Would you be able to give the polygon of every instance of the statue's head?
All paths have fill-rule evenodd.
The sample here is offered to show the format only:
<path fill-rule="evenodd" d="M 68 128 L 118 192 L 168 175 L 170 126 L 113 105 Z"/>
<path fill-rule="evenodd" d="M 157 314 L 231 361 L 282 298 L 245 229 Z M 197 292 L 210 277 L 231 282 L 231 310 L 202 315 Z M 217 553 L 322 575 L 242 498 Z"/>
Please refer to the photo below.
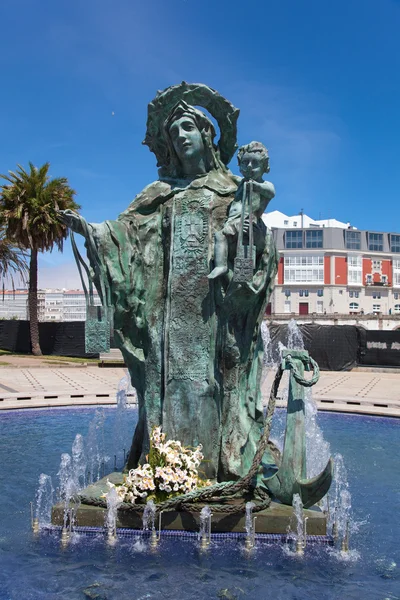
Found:
<path fill-rule="evenodd" d="M 216 133 L 213 123 L 205 114 L 181 100 L 171 111 L 164 123 L 163 130 L 168 150 L 167 164 L 164 165 L 163 174 L 172 177 L 184 177 L 188 175 L 188 164 L 201 164 L 203 172 L 208 172 L 213 169 L 226 169 L 219 157 L 218 150 L 214 143 Z"/>
<path fill-rule="evenodd" d="M 242 174 L 245 178 L 250 178 L 256 180 L 261 178 L 264 173 L 268 173 L 270 171 L 268 149 L 260 142 L 254 141 L 240 147 L 237 155 L 239 168 Z"/>

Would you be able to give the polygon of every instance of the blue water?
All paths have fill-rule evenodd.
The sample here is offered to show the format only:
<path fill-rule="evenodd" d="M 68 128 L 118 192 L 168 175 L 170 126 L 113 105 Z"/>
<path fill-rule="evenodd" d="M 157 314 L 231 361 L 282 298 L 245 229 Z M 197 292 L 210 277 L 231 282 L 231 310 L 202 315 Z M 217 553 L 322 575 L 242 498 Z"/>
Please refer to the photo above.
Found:
<path fill-rule="evenodd" d="M 95 409 L 0 412 L 0 600 L 84 600 L 89 597 L 99 600 L 191 599 L 235 598 L 239 600 L 314 600 L 358 599 L 369 600 L 400 600 L 399 553 L 400 487 L 399 463 L 400 445 L 400 422 L 396 420 L 332 414 L 320 414 L 319 423 L 334 452 L 342 452 L 349 476 L 353 508 L 353 520 L 361 524 L 349 543 L 354 551 L 346 562 L 326 548 L 307 548 L 303 559 L 288 555 L 283 548 L 267 546 L 259 549 L 248 559 L 236 542 L 214 544 L 206 555 L 200 555 L 195 541 L 162 540 L 159 554 L 151 554 L 142 542 L 131 540 L 119 541 L 115 548 L 106 547 L 102 538 L 89 539 L 82 537 L 63 550 L 56 537 L 44 536 L 35 539 L 31 533 L 29 503 L 34 497 L 40 472 L 52 475 L 55 485 L 61 452 L 69 452 L 76 433 L 86 434 Z M 110 456 L 110 471 L 113 465 L 113 444 L 109 439 L 114 431 L 116 410 L 109 408 L 104 411 L 106 417 L 104 443 Z M 137 415 L 131 410 L 129 427 L 132 432 Z"/>

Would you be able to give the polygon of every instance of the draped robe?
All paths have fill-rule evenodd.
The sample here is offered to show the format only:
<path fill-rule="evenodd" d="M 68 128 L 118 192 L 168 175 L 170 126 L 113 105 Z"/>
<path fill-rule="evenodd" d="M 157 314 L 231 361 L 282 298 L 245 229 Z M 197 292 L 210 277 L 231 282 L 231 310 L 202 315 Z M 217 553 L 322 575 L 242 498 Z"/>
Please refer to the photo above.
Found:
<path fill-rule="evenodd" d="M 153 426 L 161 425 L 168 437 L 192 446 L 202 444 L 205 461 L 202 468 L 209 477 L 221 480 L 234 479 L 246 473 L 252 461 L 262 431 L 263 413 L 260 386 L 263 351 L 260 326 L 277 267 L 277 257 L 274 244 L 261 220 L 259 224 L 264 238 L 258 254 L 252 287 L 231 282 L 233 257 L 229 258 L 229 277 L 212 280 L 206 279 L 212 268 L 214 233 L 223 227 L 240 180 L 228 171 L 215 170 L 191 181 L 161 180 L 146 187 L 116 221 L 90 225 L 92 243 L 87 243 L 88 257 L 95 274 L 96 287 L 100 290 L 98 264 L 114 310 L 114 335 L 123 355 L 139 399 L 139 417 L 126 467 L 131 469 L 144 460 L 149 448 L 149 435 Z M 267 450 L 264 461 L 267 466 L 274 462 Z"/>

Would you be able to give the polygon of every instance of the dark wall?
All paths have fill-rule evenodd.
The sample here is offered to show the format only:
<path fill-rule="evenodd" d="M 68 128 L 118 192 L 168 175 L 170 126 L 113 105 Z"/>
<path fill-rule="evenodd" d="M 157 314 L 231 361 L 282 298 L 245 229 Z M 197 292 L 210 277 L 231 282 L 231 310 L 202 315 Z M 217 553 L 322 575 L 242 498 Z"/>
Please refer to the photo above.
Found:
<path fill-rule="evenodd" d="M 41 349 L 43 354 L 48 355 L 53 355 L 90 358 L 99 356 L 97 354 L 85 354 L 85 322 L 62 322 L 58 323 L 46 322 L 41 322 L 39 325 L 39 332 Z M 31 349 L 30 340 L 29 321 L 14 320 L 8 321 L 4 320 L 0 320 L 0 349 L 7 350 L 19 353 L 30 353 Z"/>
<path fill-rule="evenodd" d="M 362 353 L 360 357 L 360 364 L 371 366 L 381 366 L 400 367 L 400 330 L 388 331 L 376 331 L 364 330 L 361 333 L 363 338 L 362 343 Z"/>
<path fill-rule="evenodd" d="M 332 326 L 312 324 L 307 324 L 299 326 L 304 342 L 305 348 L 317 362 L 322 370 L 349 370 L 358 365 L 400 367 L 400 330 L 390 331 L 371 331 L 355 326 L 338 325 Z M 43 354 L 76 357 L 99 357 L 97 355 L 85 353 L 85 322 L 64 322 L 58 323 L 44 322 L 39 324 L 40 343 Z M 0 320 L 0 349 L 21 353 L 31 353 L 30 341 L 29 322 L 17 320 Z M 275 361 L 279 359 L 279 341 L 288 348 L 288 325 L 281 325 L 269 324 L 272 354 Z"/>
<path fill-rule="evenodd" d="M 331 326 L 313 324 L 299 325 L 305 348 L 318 364 L 321 370 L 330 370 L 335 371 L 346 370 L 350 370 L 358 364 L 361 350 L 361 341 L 360 334 L 357 327 L 353 326 L 341 326 L 337 325 Z M 272 347 L 272 354 L 275 361 L 279 358 L 279 342 L 290 349 L 289 332 L 288 325 L 281 325 L 269 324 Z"/>
<path fill-rule="evenodd" d="M 327 326 L 329 325 L 306 324 L 299 326 L 303 339 L 305 348 L 317 362 L 322 370 L 346 371 L 351 369 L 358 365 L 390 367 L 400 367 L 400 330 L 387 331 L 367 330 L 362 327 L 342 325 Z M 281 325 L 269 324 L 273 357 L 276 362 L 279 356 L 279 341 L 289 348 L 289 333 L 287 325 Z"/>

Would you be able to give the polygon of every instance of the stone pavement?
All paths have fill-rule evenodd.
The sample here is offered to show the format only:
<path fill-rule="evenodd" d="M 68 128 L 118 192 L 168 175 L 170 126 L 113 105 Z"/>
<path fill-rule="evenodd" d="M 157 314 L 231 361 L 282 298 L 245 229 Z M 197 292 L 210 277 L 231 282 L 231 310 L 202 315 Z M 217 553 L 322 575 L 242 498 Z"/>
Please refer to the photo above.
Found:
<path fill-rule="evenodd" d="M 321 371 L 319 380 L 316 385 L 312 387 L 313 398 L 316 402 L 319 410 L 323 410 L 339 412 L 368 414 L 372 415 L 400 417 L 400 372 L 385 372 L 379 371 L 365 371 L 333 372 Z M 262 388 L 264 404 L 267 403 L 275 372 L 269 372 Z M 288 385 L 288 375 L 284 374 L 278 393 L 278 406 L 285 406 L 287 402 L 282 399 L 282 392 Z"/>
<path fill-rule="evenodd" d="M 119 381 L 125 375 L 125 369 L 121 367 L 111 367 L 99 368 L 96 364 L 85 366 L 78 364 L 67 366 L 50 365 L 30 357 L 16 357 L 13 366 L 0 366 L 0 409 L 33 408 L 57 406 L 101 404 L 114 404 Z M 313 388 L 313 395 L 319 409 L 334 411 L 400 417 L 400 372 L 351 371 L 353 372 L 321 372 L 320 380 Z M 270 371 L 262 387 L 264 403 L 267 404 L 274 373 Z M 278 406 L 284 406 L 285 402 L 282 398 L 282 392 L 287 385 L 287 374 L 282 381 L 278 398 Z M 4 360 L 10 363 L 13 357 L 5 356 Z"/>
<path fill-rule="evenodd" d="M 96 364 L 87 367 L 80 364 L 72 366 L 52 366 L 35 363 L 31 366 L 6 366 L 0 367 L 0 409 L 17 408 L 32 408 L 58 406 L 100 404 L 112 404 L 116 402 L 116 394 L 119 382 L 126 372 L 125 368 L 99 368 Z"/>

